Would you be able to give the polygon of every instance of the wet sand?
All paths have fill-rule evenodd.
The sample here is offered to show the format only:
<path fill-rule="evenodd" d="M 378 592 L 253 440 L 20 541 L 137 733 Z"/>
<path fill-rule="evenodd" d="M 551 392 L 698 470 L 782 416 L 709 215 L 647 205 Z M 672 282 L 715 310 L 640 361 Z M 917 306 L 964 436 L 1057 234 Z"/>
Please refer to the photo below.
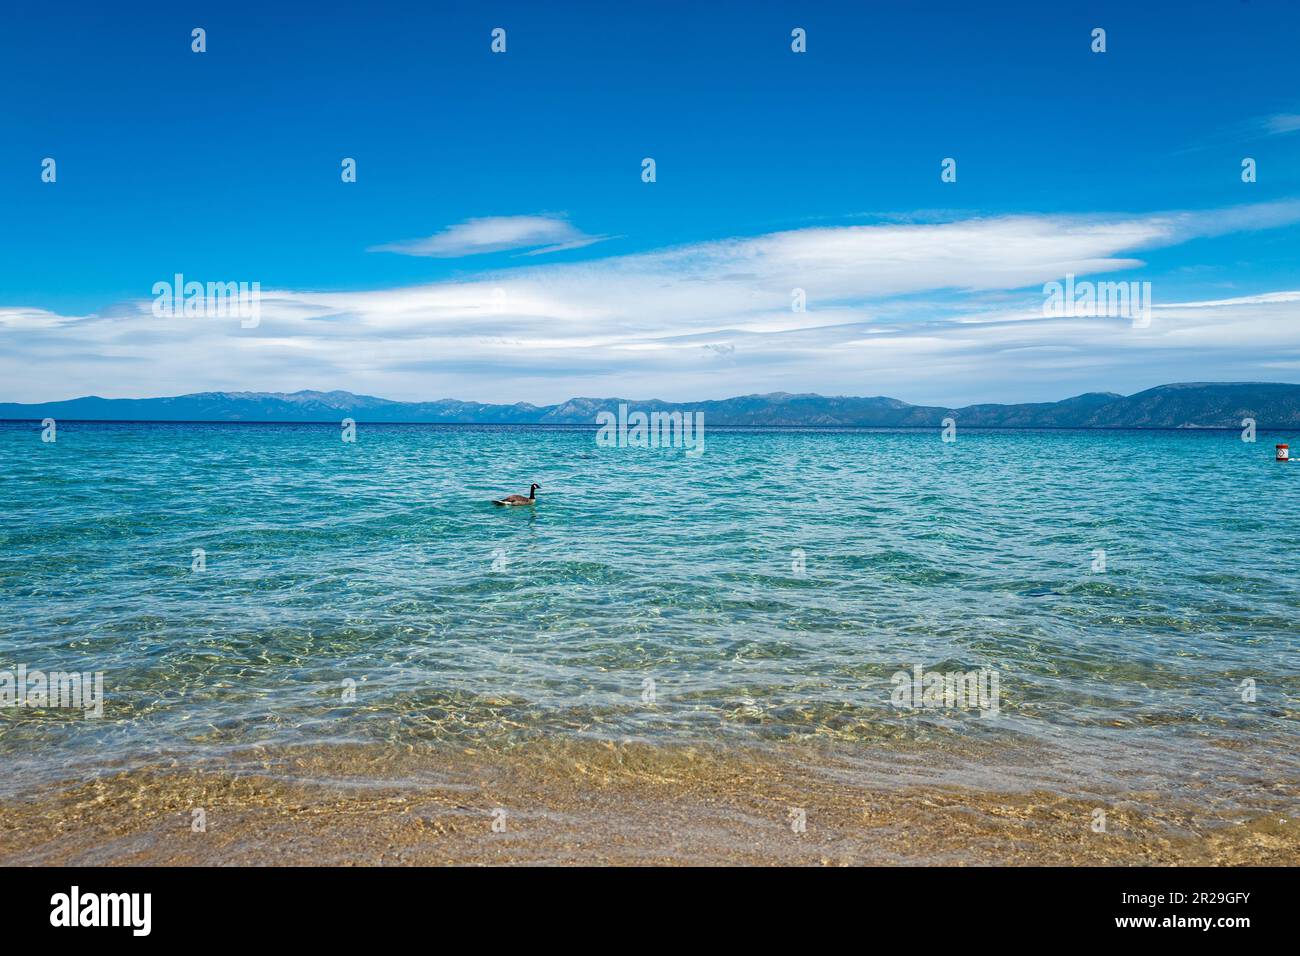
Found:
<path fill-rule="evenodd" d="M 568 742 L 496 752 L 322 746 L 261 754 L 222 766 L 184 767 L 151 766 L 9 798 L 0 804 L 0 865 L 437 865 L 441 864 L 666 865 L 736 864 L 815 865 L 893 864 L 1292 865 L 1300 861 L 1300 819 L 1286 815 L 1300 791 L 1276 784 L 1260 806 L 1223 811 L 1211 801 L 1178 801 L 1148 791 L 1079 796 L 1022 786 L 994 789 L 880 780 L 866 783 L 850 764 L 827 755 L 775 749 L 749 750 Z M 1097 809 L 1105 809 L 1105 833 L 1094 832 Z M 203 809 L 205 829 L 196 833 L 194 809 Z"/>

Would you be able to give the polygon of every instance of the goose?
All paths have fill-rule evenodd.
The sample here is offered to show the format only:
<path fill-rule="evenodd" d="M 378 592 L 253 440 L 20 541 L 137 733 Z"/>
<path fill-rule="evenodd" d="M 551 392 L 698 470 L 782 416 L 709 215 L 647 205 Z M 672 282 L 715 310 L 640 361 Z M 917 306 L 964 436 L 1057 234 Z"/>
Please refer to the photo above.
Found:
<path fill-rule="evenodd" d="M 493 499 L 492 504 L 499 506 L 514 506 L 531 505 L 535 504 L 535 493 L 541 486 L 535 483 L 530 485 L 530 492 L 527 497 L 517 494 L 508 495 L 499 500 Z"/>

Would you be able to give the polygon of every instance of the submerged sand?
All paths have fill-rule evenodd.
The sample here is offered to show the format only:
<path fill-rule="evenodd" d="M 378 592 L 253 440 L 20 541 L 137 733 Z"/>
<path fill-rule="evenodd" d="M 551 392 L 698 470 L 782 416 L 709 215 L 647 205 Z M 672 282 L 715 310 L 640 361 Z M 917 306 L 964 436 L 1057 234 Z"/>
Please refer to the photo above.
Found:
<path fill-rule="evenodd" d="M 1300 822 L 1285 813 L 1300 793 L 1293 785 L 1271 785 L 1256 806 L 1226 809 L 1214 798 L 1171 799 L 1167 793 L 1135 791 L 1080 795 L 1017 785 L 982 787 L 866 779 L 849 760 L 777 748 L 748 750 L 567 742 L 494 753 L 466 750 L 334 746 L 258 752 L 217 766 L 148 766 L 11 798 L 0 804 L 0 865 L 93 865 L 781 864 L 788 865 L 917 864 L 1116 864 L 1283 865 L 1300 863 Z M 1105 813 L 1105 832 L 1097 831 L 1099 809 Z"/>

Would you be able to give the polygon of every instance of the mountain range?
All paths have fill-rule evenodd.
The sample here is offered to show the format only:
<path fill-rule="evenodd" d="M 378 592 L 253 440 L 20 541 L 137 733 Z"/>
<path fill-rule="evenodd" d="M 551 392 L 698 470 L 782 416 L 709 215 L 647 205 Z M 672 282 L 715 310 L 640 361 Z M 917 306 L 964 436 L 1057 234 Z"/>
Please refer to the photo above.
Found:
<path fill-rule="evenodd" d="M 0 419 L 112 421 L 338 422 L 344 417 L 370 423 L 595 424 L 596 413 L 626 404 L 635 411 L 703 411 L 707 426 L 836 426 L 939 427 L 946 416 L 967 427 L 1193 428 L 1241 428 L 1243 419 L 1254 418 L 1258 428 L 1300 427 L 1300 385 L 1276 383 L 1184 383 L 1159 386 L 1128 396 L 1111 393 L 1087 393 L 1055 402 L 1020 404 L 981 404 L 955 408 L 915 405 L 888 397 L 829 397 L 813 394 L 773 393 L 691 403 L 577 397 L 556 405 L 511 404 L 497 405 L 453 400 L 402 402 L 338 391 L 258 392 L 205 392 L 166 398 L 110 399 L 93 396 L 36 404 L 0 403 Z"/>

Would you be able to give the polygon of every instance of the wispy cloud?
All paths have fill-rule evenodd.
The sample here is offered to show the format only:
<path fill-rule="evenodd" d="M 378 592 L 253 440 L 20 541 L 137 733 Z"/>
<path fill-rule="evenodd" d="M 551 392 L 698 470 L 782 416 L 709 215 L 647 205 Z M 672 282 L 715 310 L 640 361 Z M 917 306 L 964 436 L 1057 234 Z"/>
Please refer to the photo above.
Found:
<path fill-rule="evenodd" d="M 807 228 L 576 262 L 537 263 L 419 286 L 360 292 L 263 291 L 260 326 L 243 330 L 235 319 L 155 317 L 145 299 L 90 316 L 61 316 L 28 308 L 0 309 L 0 400 L 47 400 L 88 393 L 139 396 L 223 389 L 339 388 L 396 398 L 556 401 L 579 393 L 687 399 L 776 390 L 893 395 L 926 403 L 1058 397 L 1069 391 L 1139 388 L 1165 380 L 1259 378 L 1300 358 L 1300 295 L 1290 292 L 1174 304 L 1157 287 L 1151 327 L 1135 329 L 1127 319 L 1044 318 L 1042 284 L 1070 273 L 1080 277 L 1137 268 L 1141 252 L 1225 232 L 1300 223 L 1300 202 L 1283 202 L 1221 210 L 1113 217 L 1028 215 L 929 223 Z M 807 311 L 793 310 L 797 289 L 806 295 Z"/>
<path fill-rule="evenodd" d="M 1285 112 L 1257 116 L 1231 124 L 1212 132 L 1177 150 L 1176 153 L 1190 153 L 1237 144 L 1244 144 L 1266 138 L 1288 134 L 1300 131 L 1300 113 Z"/>
<path fill-rule="evenodd" d="M 531 256 L 584 247 L 601 241 L 609 237 L 588 235 L 579 230 L 564 218 L 546 215 L 475 218 L 449 227 L 427 238 L 398 241 L 372 247 L 370 252 L 388 252 L 410 256 L 450 258 L 513 250 L 529 250 L 522 254 Z"/>
<path fill-rule="evenodd" d="M 1300 114 L 1289 113 L 1271 115 L 1264 118 L 1261 125 L 1268 135 L 1280 135 L 1293 132 L 1300 131 Z"/>

